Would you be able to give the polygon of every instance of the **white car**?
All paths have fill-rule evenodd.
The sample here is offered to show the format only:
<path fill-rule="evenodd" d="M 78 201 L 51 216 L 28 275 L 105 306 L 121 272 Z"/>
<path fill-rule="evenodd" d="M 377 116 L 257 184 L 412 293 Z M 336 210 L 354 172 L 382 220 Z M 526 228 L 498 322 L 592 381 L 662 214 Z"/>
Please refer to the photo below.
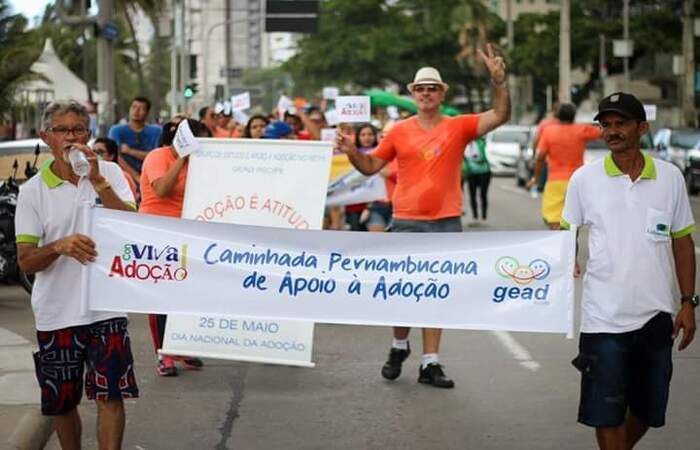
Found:
<path fill-rule="evenodd" d="M 527 149 L 531 139 L 532 129 L 530 126 L 520 125 L 504 125 L 489 133 L 485 137 L 486 146 L 485 151 L 490 164 L 493 175 L 515 175 L 517 162 L 522 149 Z"/>

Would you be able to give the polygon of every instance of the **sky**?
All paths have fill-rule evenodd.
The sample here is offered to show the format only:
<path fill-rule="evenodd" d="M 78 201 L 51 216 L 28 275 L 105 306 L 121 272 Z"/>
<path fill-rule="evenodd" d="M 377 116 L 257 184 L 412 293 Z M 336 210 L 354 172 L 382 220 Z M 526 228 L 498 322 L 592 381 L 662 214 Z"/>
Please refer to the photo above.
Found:
<path fill-rule="evenodd" d="M 15 12 L 20 13 L 31 19 L 36 16 L 43 14 L 44 9 L 47 4 L 53 3 L 53 0 L 10 0 L 10 4 L 13 8 Z"/>

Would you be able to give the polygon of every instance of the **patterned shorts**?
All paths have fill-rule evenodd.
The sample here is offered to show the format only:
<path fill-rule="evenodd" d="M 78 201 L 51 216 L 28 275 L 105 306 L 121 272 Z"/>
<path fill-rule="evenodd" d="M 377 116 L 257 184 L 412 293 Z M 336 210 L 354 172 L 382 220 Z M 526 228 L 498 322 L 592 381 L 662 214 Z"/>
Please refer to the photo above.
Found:
<path fill-rule="evenodd" d="M 39 350 L 34 355 L 36 374 L 41 390 L 42 414 L 47 415 L 62 415 L 76 407 L 81 401 L 83 386 L 83 372 L 86 396 L 92 400 L 110 400 L 139 397 L 133 367 L 134 363 L 130 345 L 126 318 L 115 318 L 86 325 L 51 331 L 37 331 Z"/>

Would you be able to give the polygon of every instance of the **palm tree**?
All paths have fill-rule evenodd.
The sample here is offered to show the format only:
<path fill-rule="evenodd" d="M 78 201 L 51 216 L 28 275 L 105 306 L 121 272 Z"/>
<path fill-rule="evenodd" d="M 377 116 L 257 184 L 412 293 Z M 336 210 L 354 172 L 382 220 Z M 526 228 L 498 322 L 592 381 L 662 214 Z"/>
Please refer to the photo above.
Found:
<path fill-rule="evenodd" d="M 17 103 L 16 92 L 21 83 L 38 76 L 30 71 L 31 65 L 38 55 L 41 49 L 36 46 L 33 32 L 26 30 L 28 20 L 19 14 L 12 14 L 10 6 L 6 0 L 0 0 L 0 120 L 8 119 L 14 107 Z"/>

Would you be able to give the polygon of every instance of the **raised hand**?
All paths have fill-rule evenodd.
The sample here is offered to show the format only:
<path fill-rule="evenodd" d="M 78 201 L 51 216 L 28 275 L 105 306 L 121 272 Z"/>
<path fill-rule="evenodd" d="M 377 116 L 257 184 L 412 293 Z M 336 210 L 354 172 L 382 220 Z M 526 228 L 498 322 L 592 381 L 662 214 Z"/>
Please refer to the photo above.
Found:
<path fill-rule="evenodd" d="M 503 57 L 494 55 L 493 45 L 491 43 L 487 43 L 487 55 L 480 48 L 477 51 L 480 58 L 486 66 L 491 78 L 492 83 L 495 85 L 503 85 L 506 81 L 506 65 Z"/>

